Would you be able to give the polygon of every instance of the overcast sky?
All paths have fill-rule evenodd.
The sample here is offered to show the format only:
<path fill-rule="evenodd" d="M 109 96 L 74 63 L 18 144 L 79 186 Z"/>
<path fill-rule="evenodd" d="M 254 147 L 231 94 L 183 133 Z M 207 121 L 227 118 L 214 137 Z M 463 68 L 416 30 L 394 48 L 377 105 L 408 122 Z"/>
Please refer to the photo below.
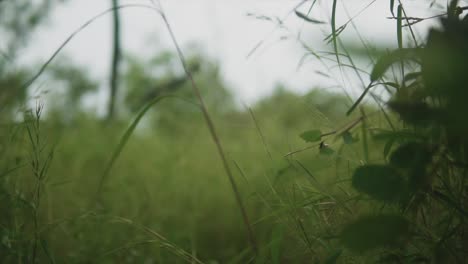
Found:
<path fill-rule="evenodd" d="M 275 84 L 281 82 L 296 92 L 305 92 L 309 89 L 316 86 L 328 87 L 343 86 L 351 93 L 358 94 L 361 88 L 358 82 L 344 78 L 337 78 L 330 80 L 314 71 L 319 70 L 323 72 L 327 70 L 311 57 L 301 68 L 297 67 L 305 51 L 295 38 L 299 32 L 302 39 L 317 51 L 331 50 L 323 41 L 324 37 L 330 33 L 330 17 L 332 1 L 321 0 L 313 9 L 310 16 L 328 23 L 321 25 L 306 23 L 294 14 L 286 15 L 301 1 L 289 0 L 160 0 L 163 6 L 180 43 L 183 48 L 192 43 L 197 44 L 203 52 L 220 63 L 223 78 L 232 89 L 239 101 L 250 103 L 271 92 Z M 90 18 L 111 7 L 110 0 L 69 0 L 68 3 L 55 8 L 49 23 L 36 33 L 34 43 L 25 55 L 30 60 L 45 61 L 68 36 Z M 121 10 L 123 27 L 122 32 L 123 46 L 126 53 L 143 57 L 152 55 L 162 49 L 174 49 L 167 32 L 156 12 L 141 8 L 129 8 Z M 354 21 L 363 37 L 373 43 L 379 43 L 390 48 L 396 46 L 396 22 L 385 18 L 390 15 L 389 1 L 355 0 L 340 1 L 337 16 L 337 26 L 342 25 L 351 17 L 357 15 Z M 107 15 L 95 21 L 72 40 L 61 53 L 89 68 L 93 76 L 101 80 L 106 80 L 109 73 L 111 46 L 111 16 Z M 426 11 L 430 1 L 404 1 L 410 16 L 425 16 L 430 14 Z M 278 29 L 272 21 L 256 19 L 246 14 L 264 15 L 273 18 L 285 19 L 284 24 L 288 29 Z M 348 26 L 342 35 L 342 39 L 357 40 L 357 35 L 352 26 Z M 263 39 L 265 43 L 248 59 L 247 54 Z M 145 4 L 150 2 L 145 0 L 120 0 L 121 4 L 140 3 Z M 423 33 L 431 22 L 423 22 L 416 28 Z M 340 71 L 333 67 L 331 72 L 325 72 L 339 77 Z M 306 13 L 310 2 L 298 9 Z M 371 6 L 360 14 L 359 12 L 372 2 Z M 105 99 L 105 89 L 100 96 Z"/>

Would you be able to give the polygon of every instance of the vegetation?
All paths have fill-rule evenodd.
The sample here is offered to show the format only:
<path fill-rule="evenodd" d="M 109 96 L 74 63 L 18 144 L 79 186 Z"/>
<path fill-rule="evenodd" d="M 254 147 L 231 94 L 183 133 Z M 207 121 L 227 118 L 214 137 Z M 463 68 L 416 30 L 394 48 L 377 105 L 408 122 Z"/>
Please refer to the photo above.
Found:
<path fill-rule="evenodd" d="M 62 87 L 64 96 L 42 95 L 31 101 L 35 72 L 28 69 L 11 70 L 15 55 L 0 64 L 0 210 L 0 259 L 2 263 L 291 263 L 464 263 L 466 259 L 468 203 L 467 169 L 468 127 L 464 119 L 468 89 L 464 65 L 468 58 L 468 16 L 462 17 L 467 8 L 452 0 L 440 19 L 442 27 L 430 31 L 424 42 L 416 38 L 411 27 L 425 19 L 407 16 L 402 1 L 390 1 L 391 19 L 395 20 L 398 49 L 379 54 L 369 74 L 370 79 L 360 97 L 351 102 L 348 96 L 324 91 L 316 87 L 304 95 L 296 95 L 279 84 L 273 94 L 248 107 L 239 107 L 220 77 L 218 66 L 196 51 L 186 58 L 174 38 L 177 53 L 163 52 L 146 61 L 127 53 L 121 69 L 121 84 L 112 97 L 112 118 L 103 118 L 81 106 L 84 96 L 96 91 L 98 85 L 81 67 L 62 61 L 47 63 L 40 73 L 50 77 L 54 86 Z M 321 55 L 303 43 L 308 53 L 322 62 L 331 58 L 336 65 L 349 68 L 361 77 L 352 52 L 341 40 L 340 34 L 352 20 L 341 26 L 336 25 L 337 0 L 332 2 L 329 42 L 333 52 Z M 307 1 L 309 12 L 296 8 L 295 14 L 306 23 L 321 25 L 325 23 L 312 17 L 309 11 L 319 2 Z M 17 26 L 22 18 L 13 16 L 12 22 L 0 22 L 7 30 L 21 34 Z M 39 5 L 30 8 L 43 18 L 48 10 Z M 173 66 L 182 62 L 185 72 L 180 74 Z M 158 11 L 171 31 L 162 9 L 152 6 Z M 381 98 L 375 89 L 386 91 L 386 97 Z M 363 41 L 367 55 L 371 48 Z"/>

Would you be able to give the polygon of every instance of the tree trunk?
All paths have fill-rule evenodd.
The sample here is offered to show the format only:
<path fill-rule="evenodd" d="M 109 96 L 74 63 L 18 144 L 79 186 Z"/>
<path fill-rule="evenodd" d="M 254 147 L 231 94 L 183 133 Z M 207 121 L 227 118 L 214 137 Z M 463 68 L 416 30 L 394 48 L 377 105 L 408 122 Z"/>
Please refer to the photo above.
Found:
<path fill-rule="evenodd" d="M 119 81 L 119 68 L 121 57 L 121 39 L 120 19 L 119 10 L 117 9 L 118 5 L 118 0 L 112 0 L 112 7 L 114 8 L 113 15 L 113 49 L 111 69 L 109 85 L 110 89 L 110 94 L 108 104 L 107 120 L 113 119 L 115 114 L 115 104 Z"/>

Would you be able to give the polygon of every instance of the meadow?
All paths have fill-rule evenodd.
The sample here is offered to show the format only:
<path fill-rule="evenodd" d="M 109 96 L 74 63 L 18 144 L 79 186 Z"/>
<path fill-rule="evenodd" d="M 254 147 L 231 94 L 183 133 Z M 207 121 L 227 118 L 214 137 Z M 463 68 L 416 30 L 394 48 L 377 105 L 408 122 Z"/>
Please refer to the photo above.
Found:
<path fill-rule="evenodd" d="M 466 220 L 468 199 L 467 174 L 468 129 L 465 120 L 468 81 L 465 72 L 468 41 L 468 16 L 462 16 L 468 8 L 457 1 L 450 1 L 443 15 L 428 19 L 440 19 L 440 28 L 430 30 L 422 45 L 413 33 L 412 26 L 427 19 L 407 16 L 402 2 L 390 1 L 391 19 L 395 20 L 397 49 L 370 55 L 371 48 L 362 43 L 373 65 L 364 80 L 354 59 L 355 54 L 338 37 L 352 19 L 341 27 L 336 25 L 336 4 L 333 0 L 331 12 L 331 33 L 327 39 L 332 51 L 320 56 L 304 43 L 305 52 L 320 61 L 330 60 L 360 77 L 363 85 L 362 95 L 356 98 L 311 86 L 309 92 L 299 95 L 278 84 L 274 93 L 250 106 L 238 104 L 220 75 L 218 65 L 196 52 L 187 57 L 172 34 L 175 51 L 158 54 L 146 60 L 127 54 L 120 82 L 126 88 L 120 100 L 110 99 L 112 114 L 104 118 L 81 105 L 83 97 L 96 91 L 98 84 L 80 67 L 51 59 L 36 70 L 10 71 L 6 62 L 1 63 L 0 118 L 0 262 L 8 263 L 464 263 L 468 241 Z M 57 81 L 49 84 L 65 88 L 62 94 L 31 96 L 30 87 L 42 73 Z M 317 1 L 311 1 L 309 13 L 295 10 L 295 15 L 306 23 L 324 24 L 309 15 Z M 182 63 L 183 73 L 173 68 L 175 63 Z M 161 12 L 170 34 L 172 28 Z"/>

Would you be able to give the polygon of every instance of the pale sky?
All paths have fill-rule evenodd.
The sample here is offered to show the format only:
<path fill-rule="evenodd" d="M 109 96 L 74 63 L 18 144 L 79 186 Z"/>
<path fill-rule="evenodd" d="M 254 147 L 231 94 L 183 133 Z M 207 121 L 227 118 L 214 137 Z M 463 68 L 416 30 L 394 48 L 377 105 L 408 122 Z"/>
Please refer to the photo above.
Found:
<path fill-rule="evenodd" d="M 183 49 L 190 43 L 195 43 L 208 55 L 220 63 L 223 78 L 240 102 L 251 103 L 272 91 L 276 82 L 285 83 L 292 91 L 305 92 L 315 86 L 332 87 L 337 91 L 344 87 L 355 96 L 361 91 L 361 84 L 357 82 L 355 77 L 340 77 L 330 80 L 314 72 L 319 70 L 338 77 L 341 71 L 334 66 L 329 73 L 324 67 L 311 57 L 299 70 L 297 66 L 305 52 L 296 39 L 299 32 L 302 39 L 317 51 L 331 50 L 322 40 L 330 31 L 331 1 L 321 0 L 312 10 L 311 17 L 328 23 L 319 25 L 304 22 L 292 12 L 283 23 L 290 30 L 277 29 L 273 22 L 256 19 L 246 15 L 250 13 L 272 17 L 285 18 L 286 14 L 300 2 L 292 0 L 161 0 L 167 16 Z M 52 18 L 47 25 L 37 32 L 31 47 L 25 54 L 29 61 L 45 61 L 71 33 L 92 17 L 110 7 L 110 0 L 69 0 L 68 4 L 61 5 L 53 11 Z M 61 52 L 76 62 L 89 68 L 94 77 L 100 80 L 108 80 L 111 49 L 111 15 L 109 14 L 95 21 L 72 40 Z M 122 9 L 122 38 L 125 52 L 144 57 L 163 49 L 174 49 L 167 32 L 156 13 L 142 8 Z M 396 47 L 396 22 L 385 18 L 390 16 L 389 1 L 375 1 L 368 10 L 358 13 L 373 0 L 340 0 L 337 15 L 337 26 L 341 25 L 353 16 L 359 14 L 354 20 L 362 36 L 372 43 L 380 43 L 390 48 Z M 404 1 L 409 16 L 428 16 L 427 8 L 430 1 Z M 350 24 L 342 35 L 342 39 L 356 39 L 357 35 Z M 247 54 L 261 40 L 265 40 L 264 44 L 248 59 Z M 415 28 L 423 33 L 432 22 L 423 22 Z M 121 4 L 138 3 L 147 4 L 147 0 L 121 0 Z M 306 13 L 310 2 L 302 6 L 300 10 Z M 106 97 L 104 88 L 97 99 Z"/>

